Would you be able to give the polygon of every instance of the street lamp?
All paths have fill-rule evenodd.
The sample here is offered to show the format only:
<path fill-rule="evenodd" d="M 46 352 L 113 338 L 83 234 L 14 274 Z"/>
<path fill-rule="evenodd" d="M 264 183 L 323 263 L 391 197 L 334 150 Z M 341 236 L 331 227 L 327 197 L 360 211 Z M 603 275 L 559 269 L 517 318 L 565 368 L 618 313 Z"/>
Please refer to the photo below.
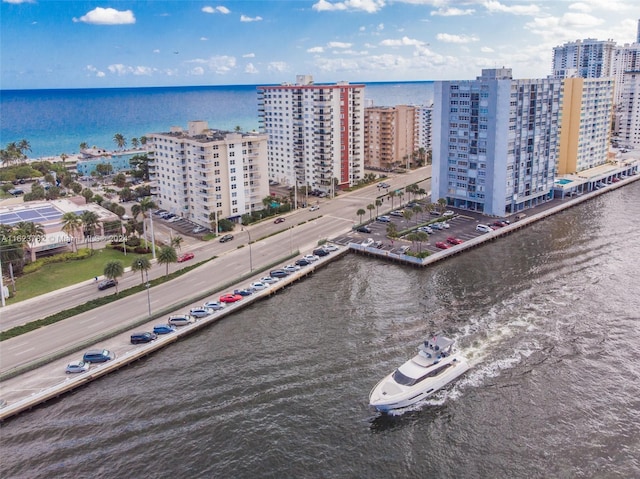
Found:
<path fill-rule="evenodd" d="M 150 292 L 150 284 L 149 280 L 148 271 L 145 271 L 146 275 L 146 281 L 147 279 L 145 286 L 147 290 L 148 308 L 148 315 L 151 316 L 151 311 Z"/>
<path fill-rule="evenodd" d="M 254 271 L 253 270 L 252 261 L 252 242 L 250 233 L 248 227 L 246 230 L 248 237 L 249 241 L 248 245 L 249 245 L 250 266 L 250 272 Z"/>

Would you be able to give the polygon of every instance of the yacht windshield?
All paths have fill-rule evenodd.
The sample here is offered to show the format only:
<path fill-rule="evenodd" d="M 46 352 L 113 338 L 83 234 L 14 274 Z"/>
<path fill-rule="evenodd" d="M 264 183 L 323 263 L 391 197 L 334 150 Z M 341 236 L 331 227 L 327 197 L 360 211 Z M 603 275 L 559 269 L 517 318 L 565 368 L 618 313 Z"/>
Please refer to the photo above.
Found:
<path fill-rule="evenodd" d="M 397 369 L 393 374 L 393 378 L 398 384 L 406 386 L 412 386 L 428 378 L 437 376 L 438 375 L 453 365 L 451 363 L 447 363 L 437 368 L 418 378 L 412 378 L 405 375 Z"/>

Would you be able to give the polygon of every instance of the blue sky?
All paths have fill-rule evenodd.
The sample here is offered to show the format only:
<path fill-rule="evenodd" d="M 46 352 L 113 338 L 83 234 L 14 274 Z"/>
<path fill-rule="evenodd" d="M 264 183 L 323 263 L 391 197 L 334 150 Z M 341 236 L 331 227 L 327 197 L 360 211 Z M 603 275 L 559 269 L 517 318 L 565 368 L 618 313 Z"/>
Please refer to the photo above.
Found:
<path fill-rule="evenodd" d="M 482 68 L 510 66 L 516 78 L 543 78 L 550 73 L 553 46 L 585 37 L 631 44 L 636 38 L 640 7 L 638 0 L 262 0 L 190 1 L 186 0 L 100 1 L 1 0 L 0 9 L 0 88 L 6 89 L 200 85 L 269 84 L 295 80 L 295 74 L 312 74 L 317 83 L 342 81 L 358 82 L 474 79 Z"/>

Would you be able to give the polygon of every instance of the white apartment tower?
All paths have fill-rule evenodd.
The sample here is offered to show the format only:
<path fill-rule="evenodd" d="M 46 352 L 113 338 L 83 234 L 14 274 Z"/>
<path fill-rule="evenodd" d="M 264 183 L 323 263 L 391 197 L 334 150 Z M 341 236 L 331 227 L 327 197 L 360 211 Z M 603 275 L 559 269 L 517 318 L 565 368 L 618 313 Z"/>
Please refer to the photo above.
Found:
<path fill-rule="evenodd" d="M 627 44 L 615 48 L 612 75 L 615 80 L 615 97 L 614 99 L 615 105 L 620 105 L 622 101 L 622 97 L 624 89 L 625 72 L 629 72 L 640 71 L 640 42 L 631 44 Z"/>
<path fill-rule="evenodd" d="M 432 125 L 433 103 L 426 105 L 421 105 L 416 107 L 416 122 L 418 131 L 416 149 L 418 150 L 422 148 L 427 151 L 432 149 Z"/>
<path fill-rule="evenodd" d="M 150 178 L 156 182 L 156 198 L 160 207 L 206 227 L 210 226 L 213 218 L 238 221 L 243 214 L 263 208 L 262 200 L 269 195 L 269 186 L 267 178 L 267 135 L 237 133 L 209 129 L 206 121 L 190 121 L 186 132 L 180 127 L 173 127 L 167 133 L 154 133 L 147 135 L 152 145 L 154 160 Z"/>
<path fill-rule="evenodd" d="M 545 79 L 513 80 L 510 68 L 482 69 L 482 75 L 473 81 L 441 81 L 434 84 L 432 198 L 433 203 L 444 197 L 448 205 L 502 217 L 547 201 L 551 199 L 558 143 L 561 79 Z"/>
<path fill-rule="evenodd" d="M 561 46 L 554 47 L 553 52 L 553 78 L 560 78 L 576 77 L 588 78 L 600 78 L 612 76 L 613 51 L 614 53 L 615 43 L 613 40 L 601 41 L 593 39 L 585 39 L 567 43 Z"/>
<path fill-rule="evenodd" d="M 618 139 L 621 146 L 626 147 L 640 148 L 640 68 L 639 70 L 626 72 L 624 76 L 623 89 L 619 113 L 620 115 L 619 132 Z"/>
<path fill-rule="evenodd" d="M 342 82 L 332 85 L 315 85 L 311 75 L 297 75 L 295 84 L 286 83 L 276 86 L 258 86 L 258 103 L 260 131 L 268 136 L 268 179 L 292 186 L 305 186 L 328 193 L 334 192 L 336 188 L 353 186 L 364 175 L 364 137 L 363 133 L 364 111 L 364 86 Z"/>

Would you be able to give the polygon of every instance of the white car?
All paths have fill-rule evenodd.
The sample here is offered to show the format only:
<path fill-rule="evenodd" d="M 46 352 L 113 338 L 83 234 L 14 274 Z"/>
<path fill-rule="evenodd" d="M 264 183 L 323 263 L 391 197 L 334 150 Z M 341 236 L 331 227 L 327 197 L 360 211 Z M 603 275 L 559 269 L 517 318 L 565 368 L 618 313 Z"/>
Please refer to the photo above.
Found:
<path fill-rule="evenodd" d="M 167 322 L 171 325 L 176 326 L 182 326 L 191 324 L 194 322 L 193 318 L 189 315 L 187 314 L 183 314 L 185 315 L 178 315 L 170 316 Z"/>
<path fill-rule="evenodd" d="M 339 249 L 336 245 L 332 244 L 325 244 L 324 247 L 325 250 L 331 252 L 337 251 Z"/>
<path fill-rule="evenodd" d="M 298 265 L 292 264 L 291 264 L 284 266 L 282 269 L 287 272 L 290 273 L 298 271 L 301 267 Z"/>
<path fill-rule="evenodd" d="M 309 211 L 315 211 L 319 209 L 319 205 L 314 205 L 309 208 Z"/>
<path fill-rule="evenodd" d="M 484 233 L 489 233 L 493 231 L 494 230 L 490 227 L 486 225 L 482 224 L 478 224 L 476 227 L 476 231 L 478 231 Z"/>
<path fill-rule="evenodd" d="M 65 371 L 67 374 L 82 373 L 88 371 L 92 365 L 88 362 L 82 361 L 73 361 L 68 364 Z"/>
<path fill-rule="evenodd" d="M 207 301 L 203 306 L 204 308 L 208 308 L 214 311 L 224 309 L 225 305 L 222 303 L 218 301 Z"/>
<path fill-rule="evenodd" d="M 391 212 L 388 214 L 392 216 L 403 217 L 404 215 L 404 210 L 395 210 Z"/>
<path fill-rule="evenodd" d="M 274 277 L 267 276 L 265 277 L 260 278 L 260 282 L 264 283 L 265 284 L 271 284 L 275 283 L 280 280 L 279 279 Z"/>
<path fill-rule="evenodd" d="M 268 285 L 262 282 L 253 282 L 249 287 L 249 289 L 252 289 L 257 291 L 266 289 Z"/>
<path fill-rule="evenodd" d="M 447 217 L 451 217 L 455 215 L 455 212 L 451 210 L 448 210 L 444 212 L 442 216 Z"/>
<path fill-rule="evenodd" d="M 173 223 L 181 220 L 182 218 L 178 216 L 175 216 L 166 221 L 169 223 Z"/>
<path fill-rule="evenodd" d="M 450 228 L 450 224 L 447 222 L 441 222 L 441 226 L 445 229 L 449 229 Z"/>
<path fill-rule="evenodd" d="M 311 254 L 309 254 L 304 256 L 304 259 L 308 261 L 309 262 L 314 262 L 318 260 L 319 260 L 319 256 Z"/>
<path fill-rule="evenodd" d="M 374 240 L 373 238 L 368 238 L 362 242 L 361 245 L 365 247 L 369 247 L 373 245 L 375 241 Z"/>
<path fill-rule="evenodd" d="M 386 215 L 383 215 L 376 218 L 376 221 L 380 222 L 384 222 L 387 223 L 391 221 L 391 219 L 390 217 Z"/>
<path fill-rule="evenodd" d="M 191 308 L 189 312 L 190 316 L 197 318 L 202 318 L 210 315 L 213 313 L 213 309 L 208 308 L 204 307 L 200 307 L 198 308 Z"/>
<path fill-rule="evenodd" d="M 428 226 L 422 226 L 417 229 L 417 231 L 423 232 L 429 234 L 433 234 L 433 229 Z"/>

